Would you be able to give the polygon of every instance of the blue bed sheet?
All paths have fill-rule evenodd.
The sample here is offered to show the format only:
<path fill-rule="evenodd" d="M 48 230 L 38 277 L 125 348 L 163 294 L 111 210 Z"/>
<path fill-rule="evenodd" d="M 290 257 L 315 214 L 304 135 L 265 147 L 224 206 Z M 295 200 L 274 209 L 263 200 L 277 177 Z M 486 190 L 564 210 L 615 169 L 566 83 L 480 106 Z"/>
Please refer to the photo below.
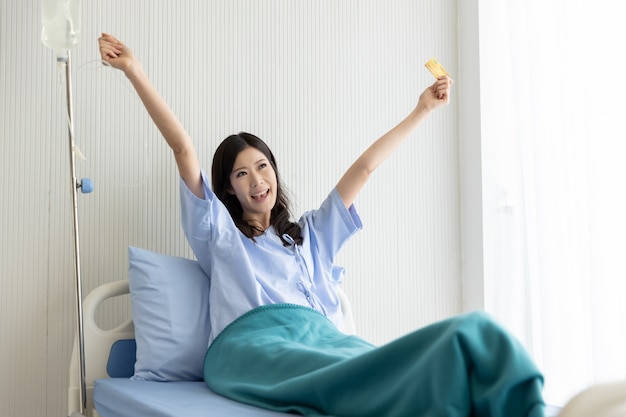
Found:
<path fill-rule="evenodd" d="M 95 406 L 101 417 L 135 417 L 140 416 L 163 417 L 176 417 L 180 416 L 191 417 L 215 417 L 219 416 L 240 417 L 272 417 L 289 416 L 287 414 L 265 410 L 233 401 L 213 393 L 203 381 L 188 382 L 158 382 L 140 381 L 118 378 L 95 380 L 94 398 Z"/>

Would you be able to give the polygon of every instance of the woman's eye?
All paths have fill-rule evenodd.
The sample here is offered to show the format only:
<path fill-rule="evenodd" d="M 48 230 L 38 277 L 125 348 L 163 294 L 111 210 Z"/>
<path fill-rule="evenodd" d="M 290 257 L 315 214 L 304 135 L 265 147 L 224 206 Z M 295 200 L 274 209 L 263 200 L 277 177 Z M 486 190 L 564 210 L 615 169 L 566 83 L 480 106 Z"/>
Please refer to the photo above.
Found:
<path fill-rule="evenodd" d="M 241 177 L 245 175 L 246 173 L 242 171 L 241 171 L 237 173 L 236 176 L 237 177 Z"/>
<path fill-rule="evenodd" d="M 259 169 L 262 169 L 267 167 L 267 163 L 262 163 L 259 165 Z"/>

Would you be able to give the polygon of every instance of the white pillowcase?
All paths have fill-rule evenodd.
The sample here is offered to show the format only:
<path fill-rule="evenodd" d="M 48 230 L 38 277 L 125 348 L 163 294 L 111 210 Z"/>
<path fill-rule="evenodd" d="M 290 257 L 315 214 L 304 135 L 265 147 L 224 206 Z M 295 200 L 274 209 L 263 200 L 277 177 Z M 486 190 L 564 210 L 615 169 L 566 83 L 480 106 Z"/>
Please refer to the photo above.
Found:
<path fill-rule="evenodd" d="M 130 379 L 165 382 L 170 381 L 195 381 L 203 379 L 203 361 L 207 349 L 210 328 L 209 313 L 209 278 L 203 271 L 196 260 L 160 254 L 130 246 L 129 251 L 129 284 L 137 350 L 134 376 Z"/>

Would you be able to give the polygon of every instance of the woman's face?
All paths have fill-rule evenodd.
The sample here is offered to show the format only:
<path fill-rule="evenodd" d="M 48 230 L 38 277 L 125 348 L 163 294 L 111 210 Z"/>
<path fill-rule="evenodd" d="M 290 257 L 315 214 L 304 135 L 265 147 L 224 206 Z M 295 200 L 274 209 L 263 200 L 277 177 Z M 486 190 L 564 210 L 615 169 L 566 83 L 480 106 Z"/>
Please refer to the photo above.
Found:
<path fill-rule="evenodd" d="M 229 192 L 237 197 L 243 209 L 243 220 L 250 222 L 258 223 L 265 229 L 269 227 L 271 211 L 276 202 L 277 188 L 276 174 L 268 158 L 261 151 L 249 145 L 239 153 L 236 157 L 230 177 L 231 188 Z"/>

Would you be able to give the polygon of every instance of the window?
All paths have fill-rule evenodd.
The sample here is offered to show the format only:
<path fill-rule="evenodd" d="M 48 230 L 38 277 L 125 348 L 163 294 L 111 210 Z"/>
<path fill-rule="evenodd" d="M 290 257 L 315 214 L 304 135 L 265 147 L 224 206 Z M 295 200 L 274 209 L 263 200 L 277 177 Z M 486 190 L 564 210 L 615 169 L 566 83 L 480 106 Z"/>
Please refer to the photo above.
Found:
<path fill-rule="evenodd" d="M 530 350 L 546 376 L 545 396 L 550 404 L 560 404 L 590 384 L 626 377 L 626 205 L 626 80 L 622 73 L 626 56 L 621 44 L 626 38 L 626 3 L 616 0 L 543 1 L 490 0 L 477 2 L 479 48 L 482 229 L 484 307 L 504 323 Z"/>

